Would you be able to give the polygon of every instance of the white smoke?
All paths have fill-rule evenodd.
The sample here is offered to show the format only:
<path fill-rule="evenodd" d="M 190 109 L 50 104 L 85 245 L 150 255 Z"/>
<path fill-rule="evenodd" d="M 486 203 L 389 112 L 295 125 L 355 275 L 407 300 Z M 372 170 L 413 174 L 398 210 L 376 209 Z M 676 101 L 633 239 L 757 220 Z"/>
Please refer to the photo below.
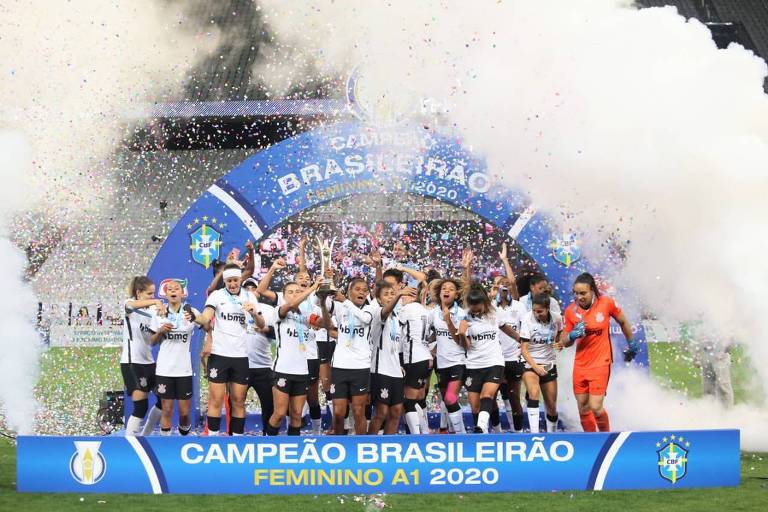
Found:
<path fill-rule="evenodd" d="M 262 0 L 267 22 L 293 52 L 300 45 L 321 73 L 340 73 L 361 62 L 376 72 L 377 95 L 437 98 L 448 106 L 449 125 L 459 131 L 469 145 L 487 158 L 491 171 L 528 193 L 536 205 L 562 223 L 554 229 L 576 229 L 583 234 L 585 250 L 594 262 L 607 258 L 606 239 L 622 242 L 627 255 L 622 270 L 610 278 L 627 304 L 629 317 L 638 321 L 641 303 L 668 324 L 703 319 L 703 331 L 714 337 L 744 343 L 759 372 L 759 385 L 768 390 L 768 344 L 763 341 L 762 302 L 768 295 L 768 266 L 764 262 L 768 241 L 764 235 L 768 220 L 768 102 L 762 88 L 767 69 L 764 61 L 737 45 L 718 51 L 708 29 L 698 21 L 683 19 L 673 7 L 640 9 L 622 0 L 521 0 L 474 2 L 390 2 L 377 4 L 337 1 L 313 3 Z M 764 422 L 764 412 L 724 414 L 712 401 L 683 401 L 649 382 L 622 387 L 620 396 L 614 392 L 627 377 L 615 378 L 608 396 L 614 423 L 627 428 L 669 428 L 676 425 L 738 426 L 749 429 Z M 768 441 L 748 434 L 749 448 L 766 448 Z M 649 415 L 646 407 L 667 406 L 664 415 Z M 289 76 L 296 66 L 277 67 Z M 281 82 L 299 81 L 281 75 Z"/>
<path fill-rule="evenodd" d="M 21 434 L 34 431 L 35 405 L 32 392 L 38 375 L 39 342 L 34 322 L 37 301 L 28 285 L 22 282 L 25 265 L 25 255 L 8 241 L 12 216 L 23 210 L 36 210 L 53 225 L 63 225 L 71 219 L 99 209 L 109 202 L 118 179 L 104 163 L 108 155 L 125 139 L 131 128 L 124 120 L 126 115 L 152 101 L 159 101 L 182 85 L 194 63 L 216 45 L 217 32 L 188 26 L 187 20 L 175 4 L 138 0 L 120 3 L 85 0 L 66 2 L 35 1 L 6 3 L 0 9 L 0 117 L 0 155 L 0 172 L 0 264 L 6 289 L 0 304 L 4 312 L 3 335 L 0 339 L 0 399 L 8 424 Z"/>

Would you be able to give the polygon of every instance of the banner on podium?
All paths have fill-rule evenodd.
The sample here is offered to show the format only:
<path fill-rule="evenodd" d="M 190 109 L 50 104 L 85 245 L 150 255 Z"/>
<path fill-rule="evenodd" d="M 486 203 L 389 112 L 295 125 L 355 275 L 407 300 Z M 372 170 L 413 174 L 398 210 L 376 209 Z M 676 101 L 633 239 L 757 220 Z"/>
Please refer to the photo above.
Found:
<path fill-rule="evenodd" d="M 739 433 L 736 429 L 702 431 L 533 434 L 389 436 L 171 437 L 60 437 L 22 436 L 18 437 L 17 490 L 24 492 L 50 492 L 228 494 L 292 494 L 493 492 L 631 489 L 670 489 L 692 487 L 737 486 L 740 480 Z"/>

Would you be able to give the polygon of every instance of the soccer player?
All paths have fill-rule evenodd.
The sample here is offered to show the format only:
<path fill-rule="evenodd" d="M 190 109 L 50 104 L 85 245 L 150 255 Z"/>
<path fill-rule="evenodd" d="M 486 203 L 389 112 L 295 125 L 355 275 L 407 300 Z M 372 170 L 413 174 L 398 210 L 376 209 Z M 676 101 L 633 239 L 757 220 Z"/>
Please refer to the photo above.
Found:
<path fill-rule="evenodd" d="M 610 368 L 613 360 L 612 347 L 610 337 L 610 319 L 614 318 L 620 326 L 628 344 L 624 354 L 625 361 L 629 362 L 635 357 L 640 345 L 634 340 L 632 327 L 621 309 L 611 297 L 600 294 L 593 276 L 588 273 L 581 273 L 574 282 L 573 289 L 575 301 L 566 308 L 563 333 L 560 339 L 562 345 L 566 347 L 577 343 L 573 374 L 573 386 L 583 429 L 588 432 L 601 431 L 611 431 L 608 414 L 603 405 L 610 375 Z"/>
<path fill-rule="evenodd" d="M 133 410 L 126 425 L 126 435 L 140 435 L 141 431 L 141 423 L 147 413 L 149 391 L 154 388 L 156 364 L 151 350 L 150 331 L 150 324 L 154 315 L 165 312 L 161 301 L 155 298 L 155 285 L 147 276 L 136 276 L 131 281 L 129 288 L 129 298 L 124 302 L 125 320 L 123 330 L 123 342 L 120 367 L 125 387 L 133 402 Z M 147 421 L 148 434 L 161 417 L 162 411 L 159 398 Z"/>
<path fill-rule="evenodd" d="M 272 415 L 274 409 L 272 388 L 273 384 L 273 359 L 271 347 L 271 338 L 275 337 L 273 328 L 267 325 L 263 328 L 256 328 L 253 333 L 246 333 L 246 342 L 249 364 L 248 387 L 254 389 L 259 399 L 261 410 L 261 421 L 263 432 L 265 432 L 267 423 Z M 258 313 L 266 320 L 274 317 L 275 307 L 259 301 L 256 305 Z M 256 291 L 258 284 L 252 277 L 244 282 L 243 288 L 258 298 L 258 294 Z"/>
<path fill-rule="evenodd" d="M 505 362 L 504 379 L 501 385 L 500 389 L 510 427 L 516 432 L 522 432 L 523 426 L 523 412 L 520 400 L 521 382 L 524 368 L 521 359 L 521 347 L 519 341 L 519 334 L 516 338 L 500 331 L 500 339 Z M 509 281 L 507 277 L 503 276 L 496 280 L 491 289 L 491 295 L 494 299 L 494 305 L 497 310 L 507 316 L 507 320 L 514 331 L 518 334 L 521 321 L 525 313 L 520 302 L 514 299 L 514 283 Z"/>
<path fill-rule="evenodd" d="M 277 341 L 277 354 L 274 365 L 274 385 L 273 389 L 274 411 L 265 428 L 266 435 L 277 435 L 283 420 L 290 409 L 290 416 L 288 435 L 300 435 L 303 410 L 310 384 L 310 377 L 307 356 L 311 328 L 309 320 L 311 311 L 302 311 L 301 306 L 320 284 L 320 280 L 311 287 L 303 288 L 295 283 L 289 283 L 284 286 L 282 303 L 268 323 L 274 328 Z"/>
<path fill-rule="evenodd" d="M 195 327 L 208 328 L 199 311 L 182 302 L 184 297 L 182 287 L 178 281 L 170 281 L 166 286 L 168 301 L 166 316 L 155 315 L 150 325 L 150 340 L 152 344 L 160 344 L 157 360 L 155 394 L 161 399 L 162 413 L 160 423 L 161 435 L 168 436 L 171 432 L 171 422 L 173 413 L 174 401 L 178 404 L 179 417 L 178 430 L 179 434 L 184 436 L 189 434 L 191 428 L 190 417 L 190 402 L 193 392 L 190 340 Z"/>
<path fill-rule="evenodd" d="M 459 341 L 467 350 L 465 383 L 472 412 L 476 417 L 474 433 L 487 433 L 494 401 L 503 377 L 504 369 L 504 358 L 499 337 L 500 330 L 510 336 L 516 336 L 505 315 L 495 312 L 486 290 L 477 282 L 470 284 L 465 295 L 465 306 L 467 310 L 467 317 L 461 321 L 458 330 Z"/>
<path fill-rule="evenodd" d="M 433 301 L 437 305 L 431 312 L 430 323 L 436 338 L 436 363 L 439 389 L 448 414 L 449 421 L 455 433 L 466 433 L 461 409 L 458 399 L 465 373 L 466 352 L 464 347 L 459 344 L 457 337 L 457 327 L 466 316 L 465 310 L 460 307 L 458 302 L 460 285 L 457 281 L 450 279 L 439 280 Z"/>
<path fill-rule="evenodd" d="M 399 325 L 399 334 L 401 342 L 403 355 L 403 366 L 405 370 L 404 406 L 405 410 L 405 419 L 411 434 L 429 434 L 429 429 L 427 420 L 426 401 L 426 390 L 428 386 L 432 363 L 432 356 L 427 338 L 428 320 L 428 311 L 417 299 L 417 293 L 414 288 L 406 287 L 407 293 L 402 296 L 401 301 L 402 306 L 397 314 Z"/>
<path fill-rule="evenodd" d="M 556 343 L 562 331 L 563 325 L 561 316 L 550 310 L 550 295 L 546 294 L 533 295 L 532 310 L 523 316 L 520 329 L 521 352 L 525 363 L 523 378 L 527 392 L 527 409 L 530 431 L 538 434 L 540 417 L 539 398 L 543 397 L 545 406 L 547 433 L 556 431 L 558 416 L 556 407 L 557 389 L 556 351 L 563 347 Z"/>
<path fill-rule="evenodd" d="M 228 383 L 231 401 L 231 411 L 230 430 L 233 435 L 243 435 L 245 421 L 245 399 L 248 387 L 249 365 L 246 334 L 254 334 L 256 328 L 264 328 L 266 324 L 262 316 L 258 314 L 256 297 L 251 293 L 241 288 L 242 272 L 238 264 L 229 262 L 224 268 L 222 275 L 226 287 L 215 291 L 208 296 L 202 316 L 207 324 L 215 317 L 211 341 L 206 343 L 200 355 L 207 364 L 207 375 L 209 383 L 208 428 L 209 435 L 217 436 L 221 427 L 221 409 Z"/>
<path fill-rule="evenodd" d="M 532 311 L 532 300 L 534 295 L 549 294 L 550 296 L 550 311 L 554 313 L 561 314 L 560 306 L 555 298 L 551 297 L 550 290 L 551 289 L 547 278 L 542 274 L 533 274 L 529 280 L 529 292 L 519 298 L 519 302 L 523 307 L 526 313 Z"/>
<path fill-rule="evenodd" d="M 404 393 L 404 380 L 399 358 L 400 350 L 399 321 L 393 309 L 402 296 L 415 296 L 415 290 L 411 288 L 401 288 L 397 290 L 390 283 L 381 281 L 376 286 L 377 300 L 371 303 L 370 308 L 373 318 L 370 334 L 373 351 L 371 370 L 372 387 L 371 393 L 375 407 L 375 414 L 369 426 L 368 434 L 376 434 L 383 428 L 384 434 L 396 434 L 403 411 Z"/>
<path fill-rule="evenodd" d="M 333 413 L 334 431 L 336 435 L 345 435 L 344 421 L 350 401 L 355 424 L 355 434 L 360 435 L 366 434 L 367 426 L 365 412 L 370 386 L 371 350 L 369 334 L 373 317 L 370 307 L 364 306 L 370 289 L 363 278 L 352 278 L 347 287 L 347 296 L 337 292 L 331 305 L 338 333 L 333 359 L 330 391 L 333 398 Z M 325 327 L 332 324 L 325 300 L 320 302 Z"/>

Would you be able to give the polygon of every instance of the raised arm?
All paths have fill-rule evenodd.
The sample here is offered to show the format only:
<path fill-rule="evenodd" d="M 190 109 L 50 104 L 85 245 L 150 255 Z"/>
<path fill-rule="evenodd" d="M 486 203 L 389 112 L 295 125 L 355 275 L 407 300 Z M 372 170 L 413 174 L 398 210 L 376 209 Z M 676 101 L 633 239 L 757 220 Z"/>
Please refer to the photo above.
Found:
<path fill-rule="evenodd" d="M 519 292 L 516 283 L 516 279 L 511 265 L 509 261 L 508 256 L 507 244 L 503 242 L 501 251 L 499 254 L 501 260 L 504 266 L 505 270 L 506 276 L 510 283 L 510 294 L 514 300 L 519 300 Z"/>
<path fill-rule="evenodd" d="M 463 273 L 462 278 L 464 286 L 468 286 L 471 282 L 472 278 L 472 264 L 474 257 L 473 251 L 469 248 L 466 248 L 463 250 L 461 263 L 463 268 Z"/>
<path fill-rule="evenodd" d="M 306 262 L 306 245 L 308 240 L 306 236 L 302 236 L 299 242 L 298 248 L 299 252 L 298 257 L 299 268 L 299 272 L 303 272 L 308 273 L 308 270 Z"/>
<path fill-rule="evenodd" d="M 321 279 L 318 279 L 312 286 L 305 289 L 300 293 L 289 300 L 287 300 L 279 307 L 278 314 L 280 318 L 285 318 L 289 311 L 296 308 L 314 292 L 316 291 L 322 281 Z"/>
<path fill-rule="evenodd" d="M 381 319 L 386 320 L 396 306 L 401 297 L 405 296 L 409 296 L 415 298 L 417 293 L 416 289 L 410 287 L 406 287 L 397 291 L 395 298 L 386 306 L 382 307 L 381 312 Z"/>
<path fill-rule="evenodd" d="M 217 288 L 222 278 L 223 272 L 223 264 L 222 268 L 215 274 L 206 291 L 206 296 L 214 292 Z"/>
<path fill-rule="evenodd" d="M 426 273 L 403 265 L 397 265 L 397 268 L 410 276 L 418 282 L 421 283 L 426 281 Z"/>
<path fill-rule="evenodd" d="M 254 275 L 255 269 L 255 249 L 254 245 L 252 241 L 248 240 L 245 245 L 247 249 L 247 255 L 248 253 L 247 261 L 242 273 L 242 280 L 244 281 Z"/>
<path fill-rule="evenodd" d="M 153 306 L 161 307 L 164 305 L 160 299 L 147 299 L 145 300 L 128 300 L 125 304 L 126 313 L 130 313 L 129 309 L 139 309 L 148 307 Z"/>
<path fill-rule="evenodd" d="M 277 294 L 271 290 L 269 288 L 274 275 L 279 269 L 285 268 L 286 264 L 283 258 L 277 258 L 273 263 L 268 271 L 260 281 L 256 291 L 260 296 L 265 297 L 271 302 L 275 302 L 277 299 Z"/>

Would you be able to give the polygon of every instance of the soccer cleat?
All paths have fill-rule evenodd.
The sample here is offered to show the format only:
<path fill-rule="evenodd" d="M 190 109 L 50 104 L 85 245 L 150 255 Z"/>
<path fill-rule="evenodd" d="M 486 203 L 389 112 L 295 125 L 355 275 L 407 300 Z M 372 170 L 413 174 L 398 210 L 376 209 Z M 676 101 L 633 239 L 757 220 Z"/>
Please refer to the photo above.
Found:
<path fill-rule="evenodd" d="M 484 432 L 482 428 L 478 426 L 475 426 L 473 429 L 473 433 L 478 434 L 483 434 Z"/>

